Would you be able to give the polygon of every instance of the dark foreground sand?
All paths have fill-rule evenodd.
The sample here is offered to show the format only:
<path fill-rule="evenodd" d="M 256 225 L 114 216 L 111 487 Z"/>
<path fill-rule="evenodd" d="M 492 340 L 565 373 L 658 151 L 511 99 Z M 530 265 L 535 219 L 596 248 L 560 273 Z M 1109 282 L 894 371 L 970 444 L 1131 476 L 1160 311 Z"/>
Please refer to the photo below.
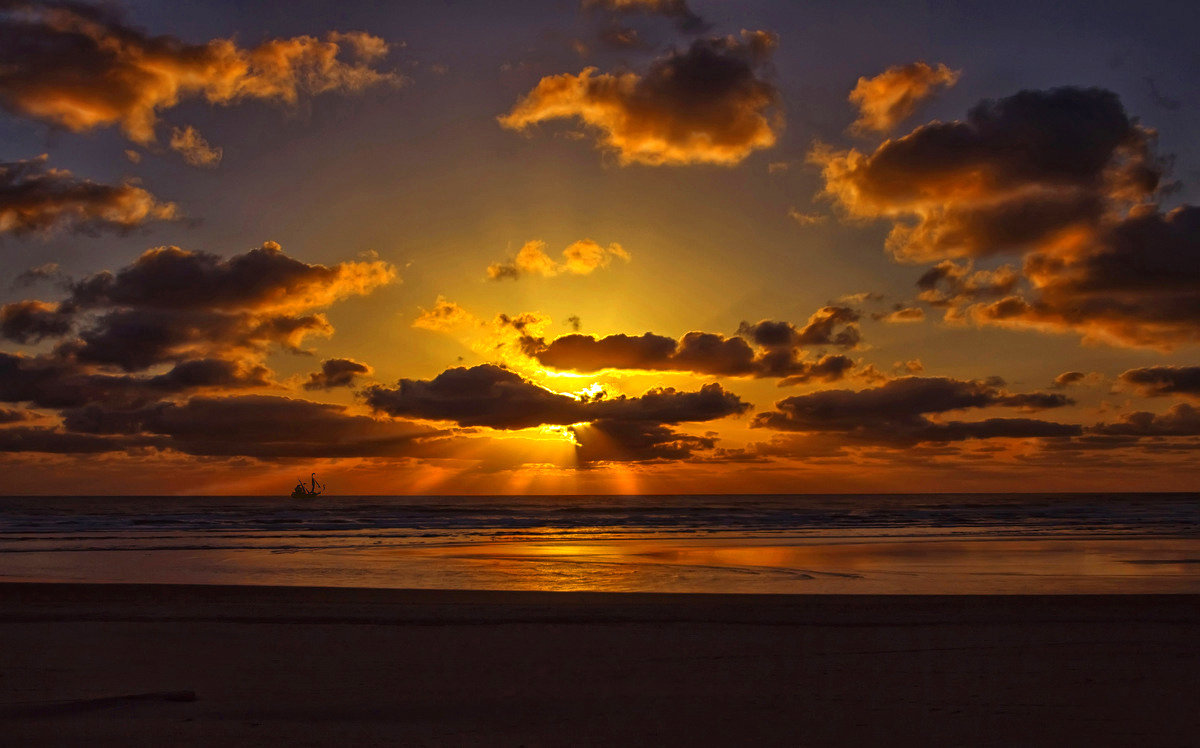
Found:
<path fill-rule="evenodd" d="M 734 596 L 415 591 L 295 588 L 0 584 L 0 742 L 6 745 L 264 745 L 1100 745 L 1183 746 L 1200 744 L 1200 596 Z"/>

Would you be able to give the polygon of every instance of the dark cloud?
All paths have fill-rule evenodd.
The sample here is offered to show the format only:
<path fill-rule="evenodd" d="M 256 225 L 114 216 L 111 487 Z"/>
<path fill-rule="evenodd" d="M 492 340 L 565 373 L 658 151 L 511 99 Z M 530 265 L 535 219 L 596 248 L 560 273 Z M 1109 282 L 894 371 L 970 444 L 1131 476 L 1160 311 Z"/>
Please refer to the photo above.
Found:
<path fill-rule="evenodd" d="M 268 241 L 258 248 L 227 258 L 206 252 L 164 247 L 148 250 L 133 263 L 114 274 L 107 271 L 90 276 L 72 285 L 71 301 L 81 307 L 117 306 L 162 309 L 199 309 L 229 311 L 290 311 L 326 306 L 345 297 L 366 293 L 393 280 L 396 274 L 393 266 L 378 260 L 341 263 L 332 267 L 306 263 L 287 256 L 278 243 Z"/>
<path fill-rule="evenodd" d="M 899 139 L 886 141 L 872 154 L 818 148 L 812 158 L 823 166 L 827 193 L 853 216 L 893 221 L 886 248 L 901 261 L 941 263 L 921 279 L 922 300 L 951 308 L 954 316 L 981 324 L 1081 333 L 1086 340 L 1168 349 L 1200 338 L 1200 208 L 1185 205 L 1164 213 L 1153 204 L 1163 181 L 1164 162 L 1153 154 L 1154 133 L 1128 116 L 1115 93 L 1099 89 L 1060 88 L 1049 91 L 1024 91 L 1004 99 L 983 102 L 970 111 L 965 121 L 928 124 Z M 970 261 L 997 255 L 1019 256 L 1022 266 L 974 271 Z"/>
<path fill-rule="evenodd" d="M 32 420 L 36 420 L 39 416 L 31 411 L 5 408 L 0 408 L 0 424 L 6 424 L 22 422 Z"/>
<path fill-rule="evenodd" d="M 374 370 L 367 364 L 350 359 L 335 358 L 323 361 L 320 371 L 310 373 L 308 381 L 303 385 L 306 390 L 327 390 L 337 387 L 352 387 L 358 376 L 370 376 Z"/>
<path fill-rule="evenodd" d="M 1119 381 L 1130 386 L 1143 395 L 1153 397 L 1179 394 L 1200 399 L 1200 366 L 1154 366 L 1127 370 L 1119 376 Z"/>
<path fill-rule="evenodd" d="M 57 229 L 86 233 L 95 233 L 103 229 L 126 231 L 152 221 L 174 219 L 180 215 L 175 203 L 163 202 L 130 179 L 113 186 L 79 178 L 67 170 L 48 168 L 46 154 L 36 158 L 11 162 L 0 162 L 0 235 L 7 233 L 20 234 Z M 4 69 L 0 64 L 0 79 Z"/>
<path fill-rule="evenodd" d="M 126 24 L 112 9 L 71 2 L 27 2 L 8 0 L 0 5 L 0 105 L 14 113 L 77 132 L 117 125 L 129 139 L 144 145 L 155 141 L 159 113 L 189 99 L 227 105 L 249 99 L 295 104 L 302 95 L 338 91 L 355 92 L 380 83 L 399 84 L 403 79 L 393 73 L 379 71 L 372 65 L 388 53 L 386 42 L 362 32 L 328 33 L 323 40 L 308 36 L 267 40 L 252 48 L 239 47 L 232 39 L 215 39 L 204 44 L 190 44 L 170 36 L 151 36 Z"/>
<path fill-rule="evenodd" d="M 48 262 L 28 269 L 15 276 L 12 286 L 16 288 L 26 288 L 41 282 L 63 278 L 60 264 L 53 262 Z"/>
<path fill-rule="evenodd" d="M 506 369 L 487 364 L 468 368 L 460 367 L 447 370 L 431 380 L 400 379 L 395 387 L 371 386 L 364 391 L 366 402 L 375 409 L 393 416 L 454 421 L 463 426 L 484 426 L 499 429 L 517 429 L 549 424 L 566 425 L 602 419 L 667 423 L 711 420 L 744 412 L 750 406 L 716 384 L 706 385 L 696 392 L 681 392 L 671 388 L 653 389 L 638 397 L 603 397 L 578 399 L 543 388 Z"/>
<path fill-rule="evenodd" d="M 727 337 L 716 333 L 689 332 L 678 340 L 650 333 L 637 336 L 618 334 L 600 338 L 579 334 L 562 336 L 547 343 L 544 339 L 526 335 L 521 342 L 524 352 L 551 368 L 592 373 L 604 369 L 632 369 L 691 372 L 720 376 L 781 377 L 791 384 L 815 380 L 834 381 L 843 377 L 853 368 L 853 362 L 845 356 L 826 356 L 816 361 L 805 359 L 805 348 L 828 346 L 853 348 L 861 341 L 857 325 L 860 313 L 845 307 L 827 307 L 817 311 L 801 329 L 785 321 L 764 320 L 754 323 L 742 322 L 738 336 Z"/>
<path fill-rule="evenodd" d="M 582 7 L 588 10 L 599 10 L 617 14 L 637 14 L 658 15 L 671 19 L 681 31 L 692 33 L 701 33 L 708 30 L 710 26 L 688 6 L 686 0 L 583 0 Z"/>
<path fill-rule="evenodd" d="M 698 453 L 713 450 L 716 438 L 682 433 L 662 425 L 640 421 L 626 421 L 601 419 L 582 426 L 570 427 L 578 443 L 577 458 L 582 463 L 617 462 L 678 461 L 691 459 Z"/>
<path fill-rule="evenodd" d="M 68 454 L 93 454 L 122 451 L 159 446 L 163 443 L 162 439 L 138 436 L 127 436 L 113 437 L 74 433 L 52 428 L 30 427 L 12 427 L 0 429 L 0 453 L 19 452 L 34 452 Z"/>
<path fill-rule="evenodd" d="M 381 261 L 347 262 L 332 266 L 305 263 L 286 256 L 276 242 L 266 242 L 262 247 L 229 258 L 171 247 L 148 250 L 130 265 L 114 273 L 105 270 L 70 285 L 68 298 L 57 306 L 30 301 L 7 305 L 0 312 L 0 333 L 19 342 L 64 335 L 77 326 L 78 337 L 61 342 L 56 355 L 75 364 L 94 364 L 134 372 L 162 364 L 214 357 L 246 359 L 261 356 L 271 344 L 297 351 L 307 336 L 331 334 L 332 328 L 321 313 L 303 314 L 308 310 L 329 305 L 348 296 L 367 293 L 395 279 L 395 268 Z"/>
<path fill-rule="evenodd" d="M 117 375 L 98 372 L 72 359 L 55 355 L 25 356 L 0 352 L 0 402 L 26 402 L 36 407 L 51 408 L 70 408 L 92 403 L 102 403 L 116 407 L 137 407 L 160 398 L 205 389 L 231 390 L 269 386 L 271 382 L 269 369 L 253 362 L 224 359 L 195 359 L 182 362 L 163 373 L 151 375 Z"/>
<path fill-rule="evenodd" d="M 978 421 L 935 421 L 926 416 L 962 410 L 1002 407 L 1038 410 L 1068 405 L 1074 402 L 1059 393 L 1011 393 L 1003 389 L 1000 381 L 958 380 L 943 378 L 904 377 L 866 390 L 828 390 L 786 398 L 777 402 L 775 411 L 758 413 L 752 426 L 785 431 L 835 434 L 848 441 L 864 444 L 902 445 L 1003 437 L 1068 436 L 1082 434 L 1082 427 L 1024 418 L 990 418 Z"/>
<path fill-rule="evenodd" d="M 72 311 L 60 309 L 60 305 L 30 300 L 0 305 L 0 336 L 21 343 L 37 342 L 46 338 L 56 338 L 67 334 L 71 330 L 73 316 Z"/>
<path fill-rule="evenodd" d="M 210 391 L 227 391 L 273 386 L 272 374 L 261 361 L 272 345 L 294 351 L 310 334 L 328 334 L 333 330 L 322 314 L 304 312 L 351 295 L 366 293 L 394 278 L 395 268 L 377 261 L 343 263 L 330 267 L 306 264 L 287 257 L 278 246 L 272 243 L 230 259 L 169 247 L 149 251 L 122 270 L 94 274 L 69 286 L 67 299 L 54 305 L 30 300 L 0 307 L 0 334 L 23 343 L 52 337 L 61 339 L 49 353 L 31 356 L 0 352 L 0 402 L 26 402 L 44 408 L 76 408 L 91 402 L 110 408 L 132 409 L 163 398 Z"/>
<path fill-rule="evenodd" d="M 585 69 L 577 75 L 565 74 L 546 77 L 507 114 L 498 119 L 503 127 L 520 131 L 549 119 L 577 118 L 597 131 L 599 147 L 615 152 L 621 164 L 677 165 L 698 163 L 737 164 L 756 150 L 774 146 L 782 121 L 777 88 L 761 76 L 776 44 L 775 36 L 765 31 L 745 32 L 739 37 L 730 36 L 695 40 L 685 52 L 676 50 L 654 61 L 645 73 L 598 73 L 594 67 Z"/>
<path fill-rule="evenodd" d="M 417 449 L 418 441 L 444 435 L 448 432 L 409 422 L 350 414 L 345 407 L 277 396 L 259 395 L 242 395 L 227 397 L 194 397 L 181 404 L 159 403 L 138 410 L 111 410 L 92 405 L 65 412 L 64 426 L 74 432 L 86 435 L 144 435 L 158 446 L 193 455 L 244 456 L 263 458 L 317 457 L 403 456 Z"/>
<path fill-rule="evenodd" d="M 1125 414 L 1117 424 L 1100 424 L 1090 429 L 1092 433 L 1109 436 L 1152 437 L 1172 437 L 1200 435 L 1200 409 L 1186 403 L 1178 403 L 1162 414 L 1158 414 L 1142 411 Z"/>

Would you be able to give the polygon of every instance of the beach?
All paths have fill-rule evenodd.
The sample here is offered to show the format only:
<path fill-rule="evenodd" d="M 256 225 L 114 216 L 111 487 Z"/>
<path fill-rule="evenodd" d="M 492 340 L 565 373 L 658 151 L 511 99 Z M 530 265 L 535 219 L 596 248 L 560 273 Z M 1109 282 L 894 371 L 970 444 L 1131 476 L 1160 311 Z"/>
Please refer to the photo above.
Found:
<path fill-rule="evenodd" d="M 887 595 L 722 595 L 405 590 L 293 587 L 8 583 L 0 585 L 0 730 L 12 745 L 175 745 L 253 744 L 526 745 L 714 744 L 813 745 L 1189 745 L 1199 731 L 1200 595 L 915 596 Z"/>

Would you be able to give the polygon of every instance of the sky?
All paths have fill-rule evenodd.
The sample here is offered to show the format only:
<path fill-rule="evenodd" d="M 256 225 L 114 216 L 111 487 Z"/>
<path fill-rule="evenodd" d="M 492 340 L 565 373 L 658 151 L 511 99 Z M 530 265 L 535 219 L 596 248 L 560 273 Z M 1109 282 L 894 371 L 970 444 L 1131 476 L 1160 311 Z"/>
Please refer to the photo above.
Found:
<path fill-rule="evenodd" d="M 1200 146 L 1194 9 L 1187 3 L 728 2 L 696 0 L 569 0 L 519 3 L 0 3 L 0 491 L 16 494 L 282 494 L 314 470 L 334 494 L 755 493 L 1188 490 L 1200 475 Z"/>

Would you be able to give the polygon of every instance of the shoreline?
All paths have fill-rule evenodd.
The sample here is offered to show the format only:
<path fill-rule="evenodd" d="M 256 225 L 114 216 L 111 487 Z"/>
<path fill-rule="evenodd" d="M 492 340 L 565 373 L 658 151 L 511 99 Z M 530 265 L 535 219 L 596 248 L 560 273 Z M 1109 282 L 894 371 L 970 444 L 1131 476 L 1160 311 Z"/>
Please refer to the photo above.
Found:
<path fill-rule="evenodd" d="M 1186 745 L 1200 729 L 1193 694 L 1200 692 L 1200 595 L 843 595 L 539 592 L 189 585 L 71 584 L 0 582 L 0 730 L 24 745 L 228 744 L 315 745 L 338 743 L 433 745 L 763 744 Z"/>

